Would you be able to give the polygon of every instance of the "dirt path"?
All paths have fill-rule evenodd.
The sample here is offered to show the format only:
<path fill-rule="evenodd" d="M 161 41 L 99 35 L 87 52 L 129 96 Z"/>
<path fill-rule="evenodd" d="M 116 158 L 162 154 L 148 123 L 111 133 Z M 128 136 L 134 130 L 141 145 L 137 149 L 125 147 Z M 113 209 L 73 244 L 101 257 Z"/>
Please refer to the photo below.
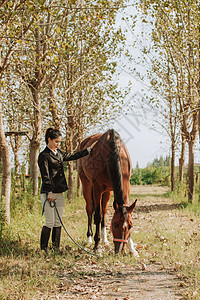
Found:
<path fill-rule="evenodd" d="M 74 279 L 73 283 L 69 288 L 67 294 L 68 295 L 61 299 L 79 299 L 83 300 L 87 299 L 108 300 L 147 300 L 151 299 L 156 300 L 163 300 L 184 299 L 181 293 L 180 281 L 173 269 L 163 266 L 162 262 L 148 260 L 145 264 L 140 257 L 134 265 L 120 265 L 120 257 L 118 268 L 108 268 L 106 271 L 105 267 L 101 269 L 99 265 L 95 263 L 89 263 L 85 270 L 88 275 L 84 275 L 83 278 Z M 132 235 L 133 237 L 135 232 L 143 230 L 147 233 L 152 227 L 152 220 L 158 218 L 162 218 L 163 222 L 166 222 L 166 227 L 168 221 L 173 222 L 179 214 L 178 210 L 178 206 L 172 203 L 170 199 L 164 197 L 161 195 L 169 190 L 164 187 L 150 187 L 146 186 L 138 187 L 137 186 L 132 188 L 132 193 L 142 196 L 138 198 L 137 208 L 134 213 L 133 219 L 134 223 L 134 231 Z"/>

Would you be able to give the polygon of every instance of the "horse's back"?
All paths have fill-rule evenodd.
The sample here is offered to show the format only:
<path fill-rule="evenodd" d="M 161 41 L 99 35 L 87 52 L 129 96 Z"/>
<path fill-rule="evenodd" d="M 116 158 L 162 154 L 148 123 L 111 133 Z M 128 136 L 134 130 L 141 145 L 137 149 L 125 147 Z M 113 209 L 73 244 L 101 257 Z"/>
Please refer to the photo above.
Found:
<path fill-rule="evenodd" d="M 100 139 L 103 134 L 104 133 L 97 133 L 99 134 L 92 135 L 83 140 L 80 145 L 80 150 L 86 149 L 85 148 L 90 146 L 95 142 L 96 142 Z"/>
<path fill-rule="evenodd" d="M 94 165 L 94 153 L 91 154 L 86 156 L 81 159 L 79 163 L 79 175 L 81 179 L 82 183 L 85 182 L 93 181 Z M 92 135 L 83 140 L 80 145 L 80 150 L 82 150 L 88 147 L 89 147 L 95 143 L 97 143 L 103 134 L 104 133 L 97 133 L 99 134 Z M 92 152 L 96 152 L 94 148 L 93 148 Z"/>
<path fill-rule="evenodd" d="M 123 141 L 118 133 L 114 129 L 110 129 L 104 133 L 100 133 L 90 136 L 81 142 L 81 150 L 90 146 L 93 145 L 92 154 L 87 156 L 83 157 L 80 162 L 79 173 L 80 177 L 85 177 L 89 180 L 95 182 L 100 182 L 107 184 L 110 182 L 109 170 L 111 161 L 113 159 L 114 151 L 118 153 L 114 153 L 119 156 L 121 162 L 121 166 L 123 173 L 125 172 L 127 177 L 131 176 L 130 175 L 131 164 L 129 155 L 126 147 Z M 111 145 L 112 145 L 113 141 L 116 146 L 113 150 Z"/>

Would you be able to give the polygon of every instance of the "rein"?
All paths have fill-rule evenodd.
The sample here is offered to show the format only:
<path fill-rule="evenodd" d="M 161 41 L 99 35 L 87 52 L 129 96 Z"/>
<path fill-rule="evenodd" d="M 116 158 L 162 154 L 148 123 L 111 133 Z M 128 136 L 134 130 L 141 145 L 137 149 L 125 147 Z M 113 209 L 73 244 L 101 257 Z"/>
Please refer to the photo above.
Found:
<path fill-rule="evenodd" d="M 88 251 L 85 249 L 74 240 L 68 232 L 64 225 L 57 209 L 55 200 L 51 202 L 49 202 L 51 208 L 55 208 L 57 215 L 62 226 L 64 230 L 68 236 L 72 241 L 75 244 L 81 249 L 88 254 L 92 255 L 93 256 L 97 257 L 99 256 L 95 254 L 89 251 Z M 44 205 L 43 206 L 43 214 L 44 212 L 44 207 L 47 200 L 46 198 Z"/>

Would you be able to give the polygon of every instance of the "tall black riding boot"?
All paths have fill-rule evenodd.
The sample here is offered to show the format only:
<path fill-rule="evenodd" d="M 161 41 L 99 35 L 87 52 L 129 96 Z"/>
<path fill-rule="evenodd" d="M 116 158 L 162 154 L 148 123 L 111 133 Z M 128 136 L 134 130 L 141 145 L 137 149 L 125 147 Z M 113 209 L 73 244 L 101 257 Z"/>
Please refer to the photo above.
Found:
<path fill-rule="evenodd" d="M 43 226 L 41 234 L 40 242 L 40 246 L 41 250 L 43 250 L 47 253 L 48 253 L 47 251 L 49 238 L 50 236 L 51 228 L 49 228 L 45 226 Z"/>
<path fill-rule="evenodd" d="M 53 227 L 52 236 L 52 245 L 55 250 L 59 250 L 60 243 L 61 231 L 61 226 L 59 227 Z"/>

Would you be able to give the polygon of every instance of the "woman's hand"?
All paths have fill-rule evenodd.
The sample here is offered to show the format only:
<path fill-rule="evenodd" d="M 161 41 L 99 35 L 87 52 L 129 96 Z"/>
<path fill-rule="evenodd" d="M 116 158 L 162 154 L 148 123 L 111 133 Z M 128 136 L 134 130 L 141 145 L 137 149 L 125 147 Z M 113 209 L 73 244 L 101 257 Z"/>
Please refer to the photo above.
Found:
<path fill-rule="evenodd" d="M 53 194 L 52 192 L 49 192 L 47 196 L 47 200 L 50 202 L 54 201 Z"/>
<path fill-rule="evenodd" d="M 89 154 L 91 153 L 92 149 L 91 147 L 88 147 L 87 150 Z"/>
<path fill-rule="evenodd" d="M 96 140 L 92 145 L 87 148 L 87 149 L 90 155 L 92 153 L 93 149 L 93 148 L 97 142 Z"/>

